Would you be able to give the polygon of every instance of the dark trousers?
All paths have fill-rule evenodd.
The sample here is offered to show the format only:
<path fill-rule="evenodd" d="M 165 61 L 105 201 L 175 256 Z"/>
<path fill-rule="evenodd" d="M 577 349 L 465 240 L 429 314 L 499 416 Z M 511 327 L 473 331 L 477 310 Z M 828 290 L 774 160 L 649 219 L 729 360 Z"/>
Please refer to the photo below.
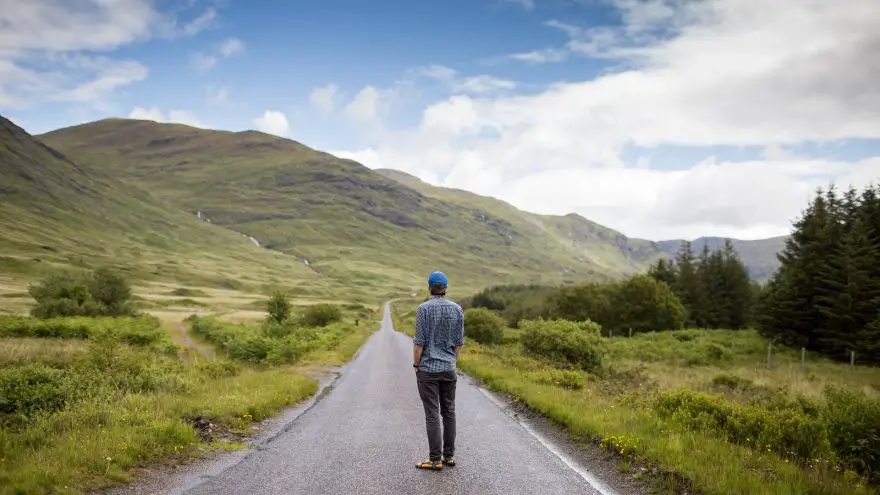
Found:
<path fill-rule="evenodd" d="M 439 460 L 442 455 L 447 458 L 454 457 L 456 432 L 455 401 L 457 378 L 455 371 L 451 371 L 436 373 L 428 373 L 420 371 L 417 374 L 417 382 L 419 394 L 423 403 L 426 421 L 426 427 L 429 446 L 429 455 L 431 460 Z M 441 432 L 441 416 L 442 420 L 442 435 Z"/>

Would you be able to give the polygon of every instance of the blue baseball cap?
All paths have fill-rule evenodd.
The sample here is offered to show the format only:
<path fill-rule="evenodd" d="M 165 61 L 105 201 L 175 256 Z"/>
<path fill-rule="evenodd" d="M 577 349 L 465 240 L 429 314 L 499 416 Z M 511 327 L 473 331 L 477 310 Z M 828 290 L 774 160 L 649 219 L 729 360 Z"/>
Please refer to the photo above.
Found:
<path fill-rule="evenodd" d="M 448 284 L 448 280 L 446 275 L 442 272 L 436 271 L 430 274 L 428 278 L 428 285 L 431 286 L 441 285 L 443 288 L 447 288 Z"/>

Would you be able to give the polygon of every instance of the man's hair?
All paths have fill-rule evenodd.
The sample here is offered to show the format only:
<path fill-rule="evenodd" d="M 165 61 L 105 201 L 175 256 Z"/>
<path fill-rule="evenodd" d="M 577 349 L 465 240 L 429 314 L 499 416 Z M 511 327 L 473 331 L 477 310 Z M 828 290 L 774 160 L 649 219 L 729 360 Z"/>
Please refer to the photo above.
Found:
<path fill-rule="evenodd" d="M 447 295 L 446 294 L 446 290 L 448 289 L 441 284 L 436 284 L 429 286 L 429 291 L 432 296 L 438 295 L 443 296 Z"/>

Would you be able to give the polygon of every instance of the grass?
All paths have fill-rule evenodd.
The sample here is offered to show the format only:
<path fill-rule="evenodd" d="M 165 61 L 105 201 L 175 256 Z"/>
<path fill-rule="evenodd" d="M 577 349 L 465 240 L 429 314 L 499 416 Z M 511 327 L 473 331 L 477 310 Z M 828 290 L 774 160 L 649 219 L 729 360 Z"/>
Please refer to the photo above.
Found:
<path fill-rule="evenodd" d="M 377 308 L 355 303 L 346 303 L 337 327 L 318 330 L 319 338 L 300 342 L 295 358 L 277 363 L 236 361 L 216 352 L 217 358 L 206 358 L 196 349 L 181 349 L 177 326 L 187 313 L 117 318 L 62 318 L 43 320 L 17 316 L 0 316 L 0 426 L 0 493 L 37 493 L 76 494 L 132 481 L 138 468 L 157 463 L 172 463 L 212 451 L 238 449 L 254 424 L 315 393 L 317 386 L 313 371 L 347 362 L 376 328 Z M 260 323 L 230 324 L 217 319 L 219 325 L 232 325 L 244 336 L 261 334 Z M 156 297 L 166 297 L 169 292 L 166 286 L 155 290 Z M 212 343 L 201 341 L 196 345 L 210 347 Z M 207 288 L 200 297 L 213 295 Z M 352 325 L 356 317 L 361 325 Z"/>
<path fill-rule="evenodd" d="M 691 330 L 606 339 L 605 369 L 597 374 L 559 369 L 558 365 L 523 353 L 518 345 L 522 331 L 507 329 L 501 346 L 482 346 L 468 339 L 458 365 L 486 386 L 509 396 L 515 401 L 562 424 L 576 440 L 599 444 L 621 460 L 621 466 L 653 466 L 659 470 L 654 487 L 660 492 L 718 494 L 743 493 L 766 494 L 853 494 L 877 492 L 848 471 L 838 473 L 833 463 L 811 462 L 802 466 L 792 458 L 733 435 L 734 422 L 727 430 L 707 426 L 705 416 L 695 416 L 689 423 L 685 408 L 672 415 L 661 412 L 660 406 L 682 396 L 682 391 L 703 392 L 715 404 L 747 414 L 810 419 L 796 409 L 798 393 L 820 405 L 825 385 L 848 386 L 876 399 L 880 386 L 880 369 L 843 366 L 808 354 L 805 371 L 799 371 L 799 353 L 777 349 L 774 369 L 766 369 L 766 342 L 751 331 L 738 332 Z M 395 303 L 394 327 L 412 335 L 415 302 Z M 755 427 L 772 434 L 775 428 L 795 427 L 795 423 L 778 424 L 772 419 Z M 804 440 L 796 435 L 787 442 Z"/>

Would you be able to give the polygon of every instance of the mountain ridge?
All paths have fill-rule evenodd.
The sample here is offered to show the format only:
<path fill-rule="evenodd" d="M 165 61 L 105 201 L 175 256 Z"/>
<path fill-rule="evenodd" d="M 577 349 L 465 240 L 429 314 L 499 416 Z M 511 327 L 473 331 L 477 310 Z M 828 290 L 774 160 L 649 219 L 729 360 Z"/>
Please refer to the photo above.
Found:
<path fill-rule="evenodd" d="M 437 188 L 401 171 L 372 170 L 353 160 L 340 158 L 293 140 L 254 131 L 219 131 L 151 121 L 113 118 L 62 128 L 36 137 L 91 170 L 124 184 L 140 187 L 189 214 L 205 214 L 213 223 L 254 238 L 263 246 L 310 262 L 310 266 L 330 275 L 361 283 L 382 284 L 414 279 L 413 274 L 441 266 L 472 289 L 504 281 L 539 283 L 565 283 L 586 280 L 605 280 L 644 272 L 651 263 L 668 255 L 656 242 L 633 238 L 574 213 L 561 216 L 526 213 L 499 199 L 480 196 L 464 190 Z"/>

